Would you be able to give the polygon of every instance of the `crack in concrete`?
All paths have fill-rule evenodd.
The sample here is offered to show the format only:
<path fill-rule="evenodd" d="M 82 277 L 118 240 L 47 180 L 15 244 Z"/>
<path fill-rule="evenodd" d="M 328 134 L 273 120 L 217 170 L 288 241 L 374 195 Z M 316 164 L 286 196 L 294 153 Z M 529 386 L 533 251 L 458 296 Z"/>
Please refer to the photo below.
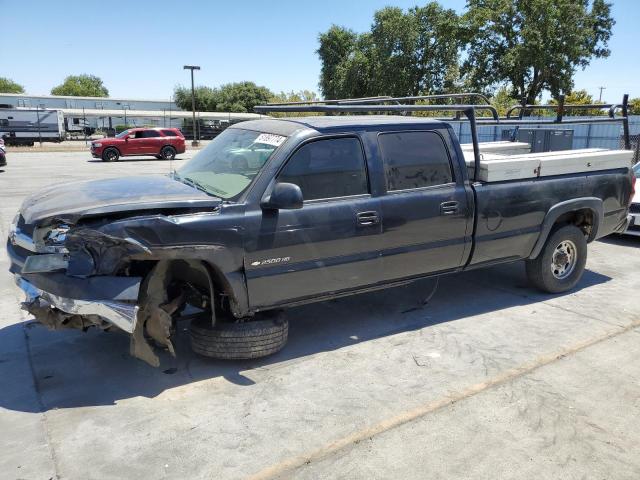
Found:
<path fill-rule="evenodd" d="M 597 344 L 634 330 L 640 326 L 640 319 L 624 327 L 595 338 L 581 342 L 568 349 L 539 357 L 533 361 L 507 370 L 489 380 L 475 384 L 459 392 L 455 392 L 440 399 L 419 406 L 411 410 L 403 412 L 393 417 L 385 419 L 374 425 L 333 441 L 313 451 L 290 458 L 265 468 L 248 477 L 251 480 L 266 480 L 276 478 L 346 449 L 351 448 L 367 438 L 372 438 L 383 433 L 422 418 L 445 407 L 472 397 L 482 392 L 515 380 L 540 368 L 560 360 Z"/>
<path fill-rule="evenodd" d="M 28 363 L 32 378 L 35 393 L 38 406 L 40 410 L 41 422 L 47 447 L 53 468 L 54 478 L 60 479 L 57 459 L 55 451 L 53 447 L 51 435 L 48 427 L 46 415 L 46 408 L 42 399 L 39 383 L 35 371 L 29 339 L 29 335 L 27 329 L 31 322 L 23 322 L 23 330 L 25 342 Z"/>

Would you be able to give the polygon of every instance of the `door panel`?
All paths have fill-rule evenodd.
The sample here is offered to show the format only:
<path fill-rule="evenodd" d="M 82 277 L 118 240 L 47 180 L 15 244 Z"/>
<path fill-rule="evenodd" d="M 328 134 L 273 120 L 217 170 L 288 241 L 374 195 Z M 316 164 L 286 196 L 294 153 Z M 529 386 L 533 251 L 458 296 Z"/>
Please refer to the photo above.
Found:
<path fill-rule="evenodd" d="M 370 216 L 366 222 L 359 221 L 358 213 L 379 211 L 379 200 L 367 197 L 363 198 L 305 204 L 301 210 L 259 211 L 247 215 L 248 224 L 253 226 L 247 237 L 245 268 L 251 307 L 266 306 L 363 286 L 376 282 L 380 265 L 379 255 L 381 223 L 372 221 Z"/>
<path fill-rule="evenodd" d="M 245 266 L 251 306 L 255 308 L 362 287 L 378 281 L 380 261 L 379 257 L 381 225 L 379 200 L 370 196 L 365 156 L 359 137 L 345 136 L 316 138 L 304 144 L 293 153 L 277 177 L 278 182 L 292 183 L 300 187 L 304 200 L 303 208 L 296 210 L 258 210 L 251 215 L 250 223 L 253 229 L 247 236 Z"/>
<path fill-rule="evenodd" d="M 389 194 L 381 199 L 381 206 L 383 222 L 382 245 L 382 270 L 386 281 L 452 269 L 461 266 L 466 242 L 470 242 L 471 238 L 467 234 L 467 199 L 464 187 L 453 184 L 445 186 L 414 191 L 408 191 Z"/>
<path fill-rule="evenodd" d="M 442 133 L 434 131 L 399 131 L 379 134 L 378 141 L 384 166 L 387 193 L 381 199 L 383 225 L 382 240 L 382 270 L 385 280 L 389 281 L 459 268 L 462 264 L 466 246 L 471 242 L 471 229 L 468 199 L 462 178 L 455 178 L 450 155 Z"/>

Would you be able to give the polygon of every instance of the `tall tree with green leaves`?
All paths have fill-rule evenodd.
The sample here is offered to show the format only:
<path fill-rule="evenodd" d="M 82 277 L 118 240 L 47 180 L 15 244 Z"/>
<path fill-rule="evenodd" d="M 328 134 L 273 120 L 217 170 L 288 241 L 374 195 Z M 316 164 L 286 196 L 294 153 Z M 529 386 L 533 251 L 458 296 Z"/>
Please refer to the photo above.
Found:
<path fill-rule="evenodd" d="M 244 81 L 245 82 L 229 83 L 216 88 L 201 86 L 195 88 L 195 104 L 197 111 L 206 111 L 237 112 L 241 113 L 252 112 L 255 106 L 268 103 L 273 96 L 273 94 L 268 88 L 256 85 L 254 82 Z M 185 110 L 192 110 L 191 89 L 187 87 L 176 86 L 174 92 L 174 98 L 177 106 Z"/>
<path fill-rule="evenodd" d="M 195 98 L 195 111 L 215 111 L 218 98 L 218 92 L 216 89 L 204 86 L 199 86 L 194 88 Z M 190 87 L 185 87 L 177 85 L 174 90 L 174 101 L 179 108 L 190 111 L 192 108 L 192 92 Z"/>
<path fill-rule="evenodd" d="M 555 99 L 563 92 L 570 92 L 573 87 L 573 75 L 578 68 L 584 69 L 593 58 L 607 57 L 610 53 L 608 45 L 614 23 L 611 13 L 611 4 L 601 0 L 467 0 L 468 10 L 464 16 L 466 28 L 467 54 L 462 70 L 466 83 L 478 90 L 489 90 L 499 83 L 508 82 L 512 91 L 511 95 L 517 98 L 526 97 L 527 103 L 532 103 L 544 90 L 548 90 Z"/>
<path fill-rule="evenodd" d="M 244 81 L 245 82 L 230 83 L 221 86 L 218 91 L 218 98 L 216 106 L 216 111 L 229 112 L 253 112 L 253 108 L 257 105 L 262 105 L 268 103 L 273 94 L 269 89 L 263 86 L 257 86 L 254 82 Z"/>
<path fill-rule="evenodd" d="M 18 93 L 16 94 L 24 93 L 24 87 L 10 79 L 4 77 L 0 77 L 0 93 Z"/>
<path fill-rule="evenodd" d="M 68 76 L 64 79 L 63 83 L 55 87 L 51 91 L 51 95 L 79 96 L 102 97 L 109 97 L 109 90 L 103 85 L 103 81 L 97 76 L 85 74 L 80 75 L 72 75 Z"/>
<path fill-rule="evenodd" d="M 429 2 L 423 7 L 414 7 L 407 11 L 394 7 L 387 7 L 375 12 L 371 31 L 360 34 L 335 25 L 318 37 L 320 45 L 317 51 L 322 64 L 320 80 L 320 87 L 325 98 L 337 98 L 388 95 L 400 96 L 440 92 L 453 89 L 456 80 L 462 38 L 458 14 L 453 10 L 444 8 L 436 2 Z"/>

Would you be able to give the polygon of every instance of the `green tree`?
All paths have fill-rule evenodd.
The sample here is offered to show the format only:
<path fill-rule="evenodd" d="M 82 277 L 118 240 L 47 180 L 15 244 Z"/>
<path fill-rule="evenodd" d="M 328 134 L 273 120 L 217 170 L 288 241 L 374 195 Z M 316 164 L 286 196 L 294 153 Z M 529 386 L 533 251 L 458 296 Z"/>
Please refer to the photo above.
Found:
<path fill-rule="evenodd" d="M 555 99 L 562 92 L 572 91 L 573 76 L 577 68 L 585 68 L 593 58 L 607 57 L 610 52 L 607 47 L 614 21 L 611 16 L 611 5 L 603 0 L 494 0 L 467 0 L 468 11 L 465 15 L 465 35 L 468 43 L 467 56 L 462 72 L 467 83 L 477 89 L 485 91 L 502 82 L 508 82 L 518 98 L 526 97 L 528 103 L 532 103 L 545 90 L 549 90 Z"/>
<path fill-rule="evenodd" d="M 491 99 L 491 104 L 495 107 L 498 112 L 499 116 L 505 116 L 510 107 L 520 103 L 517 98 L 513 97 L 513 93 L 508 87 L 503 85 L 495 92 Z"/>
<path fill-rule="evenodd" d="M 218 91 L 212 88 L 203 86 L 199 86 L 194 88 L 195 106 L 196 111 L 216 111 L 216 106 L 218 99 Z M 192 108 L 192 92 L 190 87 L 176 86 L 174 90 L 174 101 L 179 108 L 190 111 Z"/>
<path fill-rule="evenodd" d="M 51 90 L 51 95 L 81 96 L 102 97 L 108 97 L 109 93 L 108 89 L 103 85 L 103 81 L 98 77 L 93 75 L 82 74 L 80 75 L 71 75 L 66 77 L 62 84 L 55 87 Z"/>
<path fill-rule="evenodd" d="M 0 77 L 0 93 L 15 93 L 19 94 L 25 91 L 23 86 L 15 82 L 10 79 L 4 77 Z"/>
<path fill-rule="evenodd" d="M 273 93 L 265 87 L 259 86 L 252 82 L 241 82 L 225 84 L 218 88 L 214 88 L 202 86 L 195 88 L 195 106 L 197 111 L 239 112 L 240 113 L 252 112 L 255 106 L 268 103 L 273 96 Z M 192 106 L 191 89 L 187 87 L 177 86 L 174 91 L 174 99 L 179 108 L 186 110 L 191 110 Z"/>
<path fill-rule="evenodd" d="M 277 94 L 275 94 L 270 98 L 269 103 L 278 103 L 301 102 L 314 102 L 319 100 L 319 98 L 315 92 L 307 90 L 285 92 L 283 91 Z M 279 117 L 300 116 L 306 116 L 315 115 L 314 113 L 304 112 L 292 112 L 290 113 L 270 113 L 271 116 Z"/>
<path fill-rule="evenodd" d="M 630 100 L 629 101 L 629 112 L 627 112 L 631 115 L 640 115 L 640 98 L 634 98 Z"/>
<path fill-rule="evenodd" d="M 257 105 L 267 104 L 274 94 L 267 88 L 245 80 L 244 82 L 230 83 L 221 86 L 218 91 L 218 98 L 216 106 L 216 111 L 229 112 L 253 112 L 253 108 Z"/>
<path fill-rule="evenodd" d="M 325 98 L 337 98 L 388 95 L 400 96 L 427 93 L 437 93 L 454 87 L 458 77 L 457 71 L 462 37 L 459 18 L 453 9 L 445 9 L 436 2 L 429 2 L 423 7 L 414 7 L 407 11 L 394 7 L 387 7 L 375 12 L 371 31 L 360 34 L 336 25 L 318 36 L 320 45 L 317 51 L 321 61 L 320 87 Z"/>
<path fill-rule="evenodd" d="M 565 104 L 572 105 L 585 105 L 603 103 L 595 100 L 593 98 L 586 90 L 583 89 L 579 90 L 575 90 L 565 96 Z M 603 110 L 599 109 L 572 110 L 568 109 L 563 113 L 567 116 L 592 116 L 603 115 Z M 557 100 L 553 99 L 549 102 L 552 104 L 558 104 Z"/>

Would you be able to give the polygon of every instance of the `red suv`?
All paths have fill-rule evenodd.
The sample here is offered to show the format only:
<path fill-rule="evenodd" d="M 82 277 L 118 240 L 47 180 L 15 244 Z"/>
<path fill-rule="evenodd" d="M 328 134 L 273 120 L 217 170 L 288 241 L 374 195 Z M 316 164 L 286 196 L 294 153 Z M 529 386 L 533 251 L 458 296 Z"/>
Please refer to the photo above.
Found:
<path fill-rule="evenodd" d="M 185 153 L 185 138 L 177 128 L 135 128 L 124 131 L 113 138 L 104 138 L 100 140 L 93 141 L 91 145 L 91 153 L 94 158 L 100 158 L 106 162 L 117 161 L 120 156 L 129 156 L 152 155 L 159 159 L 173 159 L 177 153 Z"/>

